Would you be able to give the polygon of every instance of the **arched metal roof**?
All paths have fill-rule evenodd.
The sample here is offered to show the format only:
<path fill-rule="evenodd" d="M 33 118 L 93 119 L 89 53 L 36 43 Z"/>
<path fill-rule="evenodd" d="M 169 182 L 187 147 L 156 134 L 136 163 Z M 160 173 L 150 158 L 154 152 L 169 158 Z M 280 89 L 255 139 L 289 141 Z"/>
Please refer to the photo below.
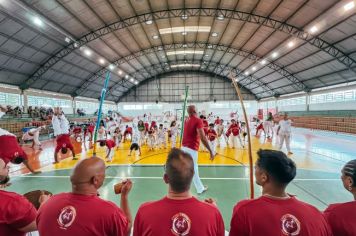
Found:
<path fill-rule="evenodd" d="M 120 97 L 139 83 L 163 73 L 178 70 L 197 70 L 226 77 L 232 69 L 237 76 L 239 84 L 254 94 L 257 99 L 272 96 L 277 96 L 356 80 L 356 19 L 355 6 L 350 8 L 351 0 L 340 1 L 332 0 L 300 0 L 296 1 L 276 0 L 167 0 L 161 1 L 131 0 L 49 0 L 43 1 L 23 0 L 13 0 L 0 2 L 0 82 L 16 85 L 23 89 L 31 88 L 44 89 L 76 96 L 99 97 L 105 71 L 112 70 L 112 78 L 109 88 L 109 100 L 118 101 Z M 200 67 L 173 68 L 179 64 L 194 64 Z"/>

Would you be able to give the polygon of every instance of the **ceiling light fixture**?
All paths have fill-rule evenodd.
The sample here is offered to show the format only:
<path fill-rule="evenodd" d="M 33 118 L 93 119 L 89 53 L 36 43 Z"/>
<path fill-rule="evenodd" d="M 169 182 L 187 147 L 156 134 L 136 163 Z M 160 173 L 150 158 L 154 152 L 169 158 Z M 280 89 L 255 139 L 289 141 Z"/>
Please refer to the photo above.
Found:
<path fill-rule="evenodd" d="M 207 54 L 203 55 L 206 57 L 209 57 L 209 55 Z"/>
<path fill-rule="evenodd" d="M 318 28 L 316 26 L 312 26 L 314 27 L 310 28 L 309 32 L 312 33 L 314 33 L 318 31 Z"/>
<path fill-rule="evenodd" d="M 105 62 L 106 61 L 102 58 L 100 58 L 99 61 L 99 63 L 103 65 Z"/>
<path fill-rule="evenodd" d="M 132 78 L 131 77 L 130 82 L 134 82 L 134 79 Z"/>
<path fill-rule="evenodd" d="M 294 46 L 294 42 L 292 41 L 291 41 L 287 44 L 289 48 L 293 47 Z"/>
<path fill-rule="evenodd" d="M 185 48 L 187 47 L 187 44 L 185 44 L 181 45 Z"/>
<path fill-rule="evenodd" d="M 138 85 L 139 82 L 137 81 L 135 81 L 135 85 Z"/>
<path fill-rule="evenodd" d="M 344 10 L 346 11 L 350 10 L 355 7 L 355 2 L 353 1 L 350 2 L 344 5 Z"/>
<path fill-rule="evenodd" d="M 145 23 L 148 25 L 152 24 L 154 22 L 151 20 L 147 20 Z"/>
<path fill-rule="evenodd" d="M 85 55 L 90 56 L 91 56 L 92 52 L 88 49 L 85 49 L 84 51 Z"/>
<path fill-rule="evenodd" d="M 188 19 L 188 15 L 184 14 L 181 16 L 182 21 L 183 20 L 187 20 Z"/>
<path fill-rule="evenodd" d="M 224 16 L 222 15 L 220 15 L 216 18 L 219 20 L 224 20 Z"/>
<path fill-rule="evenodd" d="M 257 69 L 255 65 L 253 68 L 252 66 L 252 70 L 255 71 L 257 71 L 255 70 Z"/>
<path fill-rule="evenodd" d="M 213 48 L 213 46 L 209 44 L 208 47 L 209 49 Z"/>
<path fill-rule="evenodd" d="M 265 59 L 261 61 L 260 64 L 265 65 L 267 62 Z"/>
<path fill-rule="evenodd" d="M 271 57 L 274 58 L 275 58 L 279 55 L 277 54 L 279 53 L 276 52 L 272 53 Z"/>
<path fill-rule="evenodd" d="M 200 64 L 190 64 L 184 63 L 186 64 L 181 64 L 171 65 L 172 68 L 183 67 L 200 67 Z"/>
<path fill-rule="evenodd" d="M 122 70 L 118 70 L 118 74 L 121 75 L 122 75 L 123 71 L 122 73 Z"/>
<path fill-rule="evenodd" d="M 247 71 L 244 73 L 247 77 L 249 74 L 249 72 Z"/>
<path fill-rule="evenodd" d="M 157 35 L 153 35 L 152 38 L 154 39 L 158 39 L 160 37 Z"/>
<path fill-rule="evenodd" d="M 217 37 L 218 35 L 218 33 L 214 32 L 210 35 L 213 37 Z"/>
<path fill-rule="evenodd" d="M 33 20 L 34 24 L 36 24 L 38 26 L 42 27 L 43 25 L 43 21 L 38 17 L 34 17 Z"/>
<path fill-rule="evenodd" d="M 125 78 L 128 79 L 130 77 L 127 75 L 125 75 Z"/>
<path fill-rule="evenodd" d="M 180 34 L 185 35 L 187 35 L 187 33 L 188 32 L 184 31 Z"/>
<path fill-rule="evenodd" d="M 70 43 L 71 41 L 71 40 L 69 37 L 65 37 L 65 42 Z"/>
<path fill-rule="evenodd" d="M 113 70 L 115 66 L 111 64 L 109 66 L 110 71 L 111 70 Z"/>
<path fill-rule="evenodd" d="M 74 45 L 75 48 L 78 48 L 79 47 L 78 43 L 75 42 Z"/>

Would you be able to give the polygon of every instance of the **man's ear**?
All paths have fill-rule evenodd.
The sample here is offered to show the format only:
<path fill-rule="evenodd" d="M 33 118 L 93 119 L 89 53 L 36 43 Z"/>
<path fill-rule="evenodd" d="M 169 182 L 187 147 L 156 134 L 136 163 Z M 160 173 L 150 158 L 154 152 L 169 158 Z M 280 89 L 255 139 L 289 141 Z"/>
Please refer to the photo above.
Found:
<path fill-rule="evenodd" d="M 163 179 L 166 184 L 169 184 L 169 179 L 167 174 L 164 174 Z"/>

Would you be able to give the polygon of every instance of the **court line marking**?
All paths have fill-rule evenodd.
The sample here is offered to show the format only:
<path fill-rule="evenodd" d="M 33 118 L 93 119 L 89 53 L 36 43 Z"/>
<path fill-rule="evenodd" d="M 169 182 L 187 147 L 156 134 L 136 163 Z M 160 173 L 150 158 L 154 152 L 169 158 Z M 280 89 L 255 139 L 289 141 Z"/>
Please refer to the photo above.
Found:
<path fill-rule="evenodd" d="M 119 176 L 107 176 L 104 178 L 111 179 L 123 179 L 127 178 L 134 179 L 163 179 L 163 176 L 127 176 L 123 177 Z M 67 175 L 55 176 L 50 175 L 52 176 L 45 175 L 47 176 L 41 175 L 25 175 L 23 176 L 15 176 L 12 178 L 68 178 L 71 176 Z M 201 179 L 206 180 L 247 180 L 250 178 L 244 177 L 201 177 Z M 298 178 L 293 180 L 296 181 L 342 181 L 338 178 L 339 179 L 328 178 Z"/>

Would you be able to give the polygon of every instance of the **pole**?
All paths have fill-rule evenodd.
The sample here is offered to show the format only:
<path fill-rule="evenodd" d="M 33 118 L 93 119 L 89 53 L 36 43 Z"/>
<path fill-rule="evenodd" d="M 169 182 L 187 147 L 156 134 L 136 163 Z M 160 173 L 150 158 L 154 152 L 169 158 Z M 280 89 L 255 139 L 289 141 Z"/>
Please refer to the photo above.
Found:
<path fill-rule="evenodd" d="M 249 160 L 249 164 L 250 184 L 250 198 L 253 199 L 254 199 L 254 175 L 253 164 L 252 151 L 252 147 L 250 131 L 249 122 L 246 112 L 244 104 L 243 99 L 239 86 L 238 87 L 237 82 L 233 77 L 231 71 L 230 73 L 230 78 L 238 96 L 240 101 L 244 117 L 246 124 L 248 140 L 248 146 Z"/>
<path fill-rule="evenodd" d="M 188 97 L 188 92 L 189 86 L 186 86 L 185 91 L 185 95 L 183 107 L 183 111 L 181 125 L 180 143 L 180 148 L 182 145 L 182 141 L 184 129 L 184 122 L 186 110 L 187 101 Z"/>
<path fill-rule="evenodd" d="M 96 125 L 93 142 L 93 155 L 95 158 L 96 154 L 96 149 L 97 135 L 100 124 L 101 117 L 102 113 L 102 108 L 106 93 L 108 85 L 110 78 L 110 71 L 107 71 L 106 73 L 106 77 L 103 89 L 102 88 L 100 100 L 98 113 Z"/>

